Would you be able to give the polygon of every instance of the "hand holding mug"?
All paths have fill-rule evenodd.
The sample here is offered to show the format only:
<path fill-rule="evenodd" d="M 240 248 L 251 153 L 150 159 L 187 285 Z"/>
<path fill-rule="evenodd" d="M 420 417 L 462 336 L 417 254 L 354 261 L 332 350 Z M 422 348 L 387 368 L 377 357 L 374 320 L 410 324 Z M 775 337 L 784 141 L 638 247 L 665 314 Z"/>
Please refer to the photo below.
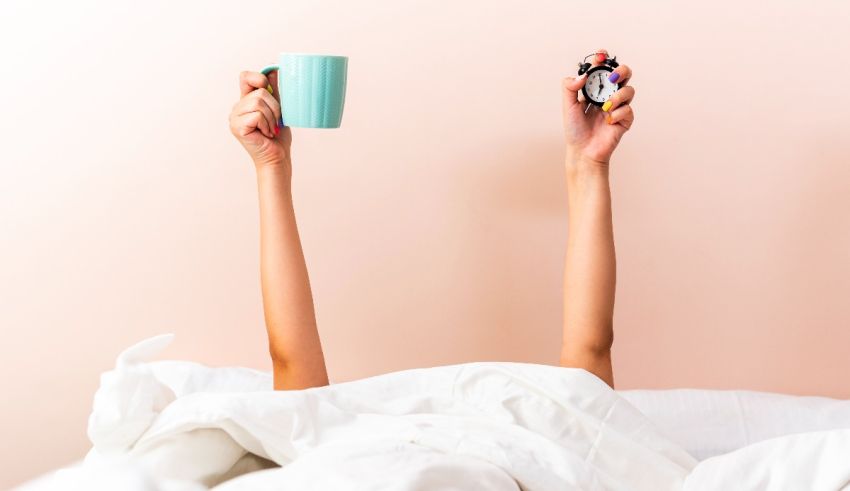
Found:
<path fill-rule="evenodd" d="M 277 73 L 271 73 L 267 76 L 257 72 L 243 71 L 239 78 L 241 98 L 234 106 L 230 115 L 230 130 L 249 154 L 257 167 L 272 165 L 288 166 L 290 161 L 291 129 L 281 125 L 281 106 L 274 88 L 277 84 Z"/>
<path fill-rule="evenodd" d="M 269 66 L 258 72 L 243 72 L 240 76 L 241 99 L 234 107 L 230 117 L 230 126 L 232 132 L 251 156 L 257 166 L 272 165 L 290 165 L 291 127 L 318 128 L 338 128 L 341 124 L 347 81 L 348 58 L 343 56 L 289 53 L 281 53 L 278 64 Z"/>

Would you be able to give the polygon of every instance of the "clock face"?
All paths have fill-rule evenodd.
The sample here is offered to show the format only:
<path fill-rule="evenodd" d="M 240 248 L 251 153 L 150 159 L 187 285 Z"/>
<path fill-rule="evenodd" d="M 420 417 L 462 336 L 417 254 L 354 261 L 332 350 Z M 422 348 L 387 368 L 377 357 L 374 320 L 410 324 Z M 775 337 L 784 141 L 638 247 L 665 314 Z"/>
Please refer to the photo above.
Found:
<path fill-rule="evenodd" d="M 595 105 L 600 106 L 606 101 L 618 90 L 619 86 L 617 83 L 613 83 L 608 80 L 608 77 L 612 71 L 611 67 L 603 66 L 597 66 L 589 70 L 585 84 L 582 89 L 584 95 L 587 100 Z"/>

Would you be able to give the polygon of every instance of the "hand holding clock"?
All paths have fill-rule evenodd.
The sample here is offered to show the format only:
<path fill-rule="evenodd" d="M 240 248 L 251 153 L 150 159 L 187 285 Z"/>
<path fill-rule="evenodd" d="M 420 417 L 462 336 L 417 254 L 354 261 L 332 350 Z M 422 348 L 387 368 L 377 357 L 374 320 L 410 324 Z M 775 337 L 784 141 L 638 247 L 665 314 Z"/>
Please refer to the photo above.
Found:
<path fill-rule="evenodd" d="M 601 109 L 593 106 L 586 111 L 587 105 L 582 100 L 581 89 L 586 82 L 587 74 L 577 77 L 566 77 L 562 82 L 563 116 L 568 161 L 575 162 L 581 161 L 599 166 L 607 166 L 614 150 L 622 137 L 631 126 L 634 120 L 634 112 L 630 104 L 634 97 L 634 88 L 628 85 L 632 72 L 627 65 L 619 65 L 609 76 L 609 81 L 619 83 L 619 89 L 610 96 Z M 594 78 L 604 76 L 601 72 L 595 72 Z M 600 64 L 598 59 L 594 59 L 593 66 Z M 602 89 L 602 79 L 600 83 L 598 91 Z M 607 54 L 604 49 L 598 51 Z"/>

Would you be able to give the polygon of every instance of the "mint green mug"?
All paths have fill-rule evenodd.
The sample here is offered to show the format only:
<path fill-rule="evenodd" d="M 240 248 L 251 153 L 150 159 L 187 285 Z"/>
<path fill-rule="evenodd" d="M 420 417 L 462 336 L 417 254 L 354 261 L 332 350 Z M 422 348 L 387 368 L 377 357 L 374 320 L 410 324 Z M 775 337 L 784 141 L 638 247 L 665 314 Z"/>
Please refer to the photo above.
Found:
<path fill-rule="evenodd" d="M 280 53 L 278 64 L 265 67 L 260 71 L 266 75 L 273 71 L 278 71 L 278 87 L 284 124 L 293 127 L 320 128 L 340 128 L 344 104 L 346 88 L 348 58 L 344 56 L 291 53 Z"/>

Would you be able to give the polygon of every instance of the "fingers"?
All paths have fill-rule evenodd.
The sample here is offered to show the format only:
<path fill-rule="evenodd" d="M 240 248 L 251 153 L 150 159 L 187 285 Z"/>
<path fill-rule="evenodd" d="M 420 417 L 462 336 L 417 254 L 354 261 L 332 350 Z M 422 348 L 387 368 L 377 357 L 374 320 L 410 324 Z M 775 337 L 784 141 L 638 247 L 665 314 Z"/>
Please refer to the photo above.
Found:
<path fill-rule="evenodd" d="M 270 92 L 272 91 L 271 87 L 272 87 L 268 77 L 258 72 L 244 71 L 240 73 L 239 80 L 241 96 L 244 96 L 257 89 L 265 89 Z"/>
<path fill-rule="evenodd" d="M 632 76 L 632 72 L 629 66 L 625 65 L 619 65 L 609 76 L 609 81 L 616 83 L 619 83 L 620 87 L 622 87 L 626 85 Z"/>
<path fill-rule="evenodd" d="M 600 65 L 608 58 L 608 54 L 607 50 L 603 49 L 599 49 L 593 52 L 597 54 L 591 57 L 591 66 L 596 66 Z"/>
<path fill-rule="evenodd" d="M 620 84 L 621 87 L 627 84 L 632 75 L 632 72 L 629 66 L 625 65 L 619 65 L 609 76 L 609 81 Z M 596 50 L 597 55 L 591 57 L 591 66 L 597 66 L 602 64 L 609 56 L 607 50 L 603 49 Z M 603 57 L 598 54 L 604 54 L 604 57 Z"/>
<path fill-rule="evenodd" d="M 231 130 L 234 135 L 241 138 L 246 136 L 255 131 L 259 131 L 268 137 L 270 130 L 266 118 L 259 112 L 251 112 L 246 114 L 231 117 Z"/>
<path fill-rule="evenodd" d="M 263 131 L 264 135 L 270 138 L 274 138 L 277 124 L 280 118 L 280 107 L 276 100 L 270 95 L 266 89 L 254 89 L 254 91 L 243 97 L 237 104 L 233 111 L 235 116 L 240 116 L 256 112 L 260 114 L 264 119 L 266 124 L 259 128 L 268 128 L 268 131 Z"/>
<path fill-rule="evenodd" d="M 605 112 L 609 112 L 614 110 L 620 106 L 628 104 L 633 100 L 635 93 L 635 87 L 627 86 L 619 88 L 602 106 L 602 110 Z"/>
<path fill-rule="evenodd" d="M 627 129 L 629 129 L 634 120 L 634 111 L 631 105 L 626 104 L 610 112 L 606 120 L 609 125 L 619 124 Z"/>
<path fill-rule="evenodd" d="M 562 89 L 563 101 L 565 109 L 571 106 L 579 103 L 579 93 L 586 80 L 586 73 L 580 76 L 572 77 L 565 77 L 562 81 Z"/>
<path fill-rule="evenodd" d="M 273 124 L 279 121 L 281 117 L 281 107 L 276 97 L 271 94 L 267 91 L 261 90 L 257 90 L 258 97 L 260 97 L 272 111 L 274 118 Z"/>

